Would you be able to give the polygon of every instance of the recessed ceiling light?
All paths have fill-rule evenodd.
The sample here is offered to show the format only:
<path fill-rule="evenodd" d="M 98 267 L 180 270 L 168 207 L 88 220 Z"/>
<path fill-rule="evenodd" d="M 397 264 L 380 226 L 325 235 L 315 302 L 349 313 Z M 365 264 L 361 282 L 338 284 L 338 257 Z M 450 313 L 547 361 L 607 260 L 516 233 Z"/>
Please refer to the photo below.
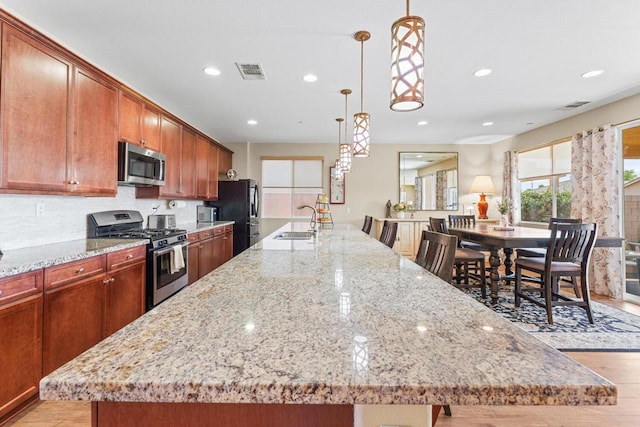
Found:
<path fill-rule="evenodd" d="M 305 82 L 315 82 L 319 79 L 318 78 L 316 75 L 312 74 L 306 74 L 302 77 Z"/>
<path fill-rule="evenodd" d="M 422 120 L 423 121 L 419 121 L 418 120 L 417 125 L 422 126 L 427 125 L 428 123 L 428 121 Z"/>
<path fill-rule="evenodd" d="M 474 76 L 479 77 L 483 77 L 488 75 L 492 73 L 492 70 L 490 69 L 480 69 L 474 72 Z"/>
<path fill-rule="evenodd" d="M 222 73 L 217 68 L 213 67 L 205 67 L 203 70 L 205 74 L 213 76 L 218 76 Z"/>
<path fill-rule="evenodd" d="M 247 124 L 250 125 L 256 125 L 259 123 L 256 121 L 257 120 L 251 119 L 247 121 Z"/>
<path fill-rule="evenodd" d="M 581 75 L 584 78 L 589 78 L 598 76 L 602 74 L 603 72 L 603 70 L 592 70 L 587 72 L 586 72 Z"/>
<path fill-rule="evenodd" d="M 494 122 L 488 121 L 483 123 L 482 122 L 482 126 L 491 126 L 495 123 Z"/>

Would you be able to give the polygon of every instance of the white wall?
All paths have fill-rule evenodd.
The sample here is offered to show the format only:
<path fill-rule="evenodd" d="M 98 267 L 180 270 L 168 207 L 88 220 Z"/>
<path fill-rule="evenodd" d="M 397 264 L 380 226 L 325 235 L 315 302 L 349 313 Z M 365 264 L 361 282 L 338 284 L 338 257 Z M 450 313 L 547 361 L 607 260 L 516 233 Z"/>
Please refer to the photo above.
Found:
<path fill-rule="evenodd" d="M 124 209 L 137 210 L 141 212 L 146 222 L 147 216 L 154 213 L 154 205 L 159 207 L 157 213 L 167 213 L 176 214 L 177 224 L 192 223 L 196 221 L 196 206 L 203 203 L 199 201 L 187 201 L 184 208 L 169 209 L 167 200 L 136 199 L 134 187 L 118 187 L 117 197 L 94 197 L 30 195 L 0 195 L 0 250 L 5 250 L 42 245 L 52 243 L 87 238 L 87 214 L 100 211 Z M 36 203 L 43 203 L 45 207 L 44 216 L 36 216 Z"/>

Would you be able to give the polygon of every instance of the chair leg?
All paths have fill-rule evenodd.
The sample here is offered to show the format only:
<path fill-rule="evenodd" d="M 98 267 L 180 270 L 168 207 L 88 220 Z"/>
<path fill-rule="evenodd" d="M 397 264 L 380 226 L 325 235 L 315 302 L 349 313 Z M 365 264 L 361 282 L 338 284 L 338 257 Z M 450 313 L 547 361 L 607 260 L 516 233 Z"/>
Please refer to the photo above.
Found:
<path fill-rule="evenodd" d="M 484 261 L 480 261 L 480 274 L 481 294 L 483 299 L 486 299 L 487 295 L 487 289 L 486 291 L 487 285 L 486 274 L 485 265 Z"/>
<path fill-rule="evenodd" d="M 590 302 L 590 297 L 587 280 L 584 280 L 586 276 L 580 276 L 580 282 L 582 298 L 586 304 L 585 308 L 589 322 L 592 324 L 594 323 L 593 318 Z"/>
<path fill-rule="evenodd" d="M 451 413 L 450 405 L 443 405 L 443 409 L 446 416 L 452 416 L 452 411 Z"/>
<path fill-rule="evenodd" d="M 515 275 L 514 296 L 514 306 L 516 307 L 520 307 L 521 297 L 520 298 L 521 286 L 521 277 L 522 271 L 520 266 L 516 265 Z"/>
<path fill-rule="evenodd" d="M 552 278 L 546 278 L 544 285 L 545 305 L 547 314 L 548 322 L 551 326 L 553 324 L 552 311 L 552 306 L 553 292 L 554 286 L 557 286 L 553 283 L 555 278 L 551 277 Z M 555 279 L 556 284 L 558 279 Z"/>

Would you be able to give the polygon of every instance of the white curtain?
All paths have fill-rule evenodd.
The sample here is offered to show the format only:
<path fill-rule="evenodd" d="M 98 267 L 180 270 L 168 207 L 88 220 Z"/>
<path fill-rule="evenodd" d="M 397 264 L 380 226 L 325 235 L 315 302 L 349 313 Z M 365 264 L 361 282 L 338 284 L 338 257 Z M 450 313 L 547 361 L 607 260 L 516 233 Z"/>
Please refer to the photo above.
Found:
<path fill-rule="evenodd" d="M 518 157 L 516 151 L 505 151 L 504 156 L 503 183 L 502 196 L 503 201 L 508 200 L 511 208 L 510 216 L 509 220 L 511 224 L 518 224 L 521 220 L 521 214 L 519 209 L 520 203 L 520 190 L 518 178 Z"/>
<path fill-rule="evenodd" d="M 620 194 L 619 145 L 616 140 L 616 132 L 611 125 L 589 131 L 584 131 L 573 136 L 571 145 L 572 217 L 581 218 L 583 222 L 594 222 L 598 224 L 598 235 L 603 236 L 619 237 L 621 220 L 620 207 Z M 622 275 L 624 271 L 622 263 L 621 248 L 594 248 L 589 273 L 591 289 L 596 293 L 614 298 L 621 298 L 623 294 L 623 284 Z"/>

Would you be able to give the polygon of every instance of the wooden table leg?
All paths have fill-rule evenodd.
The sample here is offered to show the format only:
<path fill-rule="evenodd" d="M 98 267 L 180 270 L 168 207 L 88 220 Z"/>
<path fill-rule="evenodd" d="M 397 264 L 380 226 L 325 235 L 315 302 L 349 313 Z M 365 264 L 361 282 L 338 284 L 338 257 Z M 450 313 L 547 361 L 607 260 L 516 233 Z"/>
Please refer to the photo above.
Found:
<path fill-rule="evenodd" d="M 511 267 L 512 267 L 513 262 L 512 261 L 512 257 L 513 249 L 511 248 L 505 248 L 503 249 L 505 256 L 504 262 L 505 270 L 505 275 L 510 276 L 512 276 L 514 273 Z"/>
<path fill-rule="evenodd" d="M 498 269 L 501 264 L 501 260 L 498 252 L 499 248 L 495 247 L 491 247 L 490 255 L 489 259 L 490 267 L 491 293 L 491 303 L 495 305 L 498 301 L 498 292 L 499 288 L 500 276 Z"/>

